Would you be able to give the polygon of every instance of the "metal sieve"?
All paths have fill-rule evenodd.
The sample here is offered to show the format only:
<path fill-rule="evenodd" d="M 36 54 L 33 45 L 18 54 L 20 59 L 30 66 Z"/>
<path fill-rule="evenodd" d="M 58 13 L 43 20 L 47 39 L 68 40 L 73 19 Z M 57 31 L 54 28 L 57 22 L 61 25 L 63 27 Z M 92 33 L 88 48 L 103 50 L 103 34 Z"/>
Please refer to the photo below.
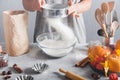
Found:
<path fill-rule="evenodd" d="M 42 7 L 42 12 L 44 17 L 57 18 L 64 17 L 68 16 L 68 5 L 66 4 L 57 4 L 53 3 L 55 4 L 46 4 L 43 6 Z"/>

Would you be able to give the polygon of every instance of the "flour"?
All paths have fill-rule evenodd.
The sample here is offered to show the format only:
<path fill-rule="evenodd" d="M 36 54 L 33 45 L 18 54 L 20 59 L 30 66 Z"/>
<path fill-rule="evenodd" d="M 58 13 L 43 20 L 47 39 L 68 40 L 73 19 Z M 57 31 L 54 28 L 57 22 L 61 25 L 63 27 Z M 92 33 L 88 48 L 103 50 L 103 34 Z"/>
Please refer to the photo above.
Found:
<path fill-rule="evenodd" d="M 61 22 L 60 18 L 55 19 L 57 18 L 47 18 L 47 21 L 50 26 L 51 24 L 51 27 L 55 29 L 61 36 L 63 40 L 67 41 L 71 41 L 75 39 L 75 36 L 72 30 L 66 25 Z"/>
<path fill-rule="evenodd" d="M 48 18 L 47 21 L 50 26 L 56 30 L 56 32 L 60 34 L 62 39 L 60 40 L 55 40 L 51 38 L 52 39 L 46 39 L 41 42 L 40 43 L 41 46 L 48 47 L 46 48 L 42 48 L 43 51 L 49 55 L 56 57 L 59 57 L 64 55 L 68 53 L 72 50 L 73 46 L 71 46 L 75 43 L 76 39 L 76 38 L 72 30 L 67 26 L 61 22 L 60 17 L 59 19 L 57 18 L 58 19 L 54 18 Z M 50 32 L 51 34 L 51 29 Z"/>

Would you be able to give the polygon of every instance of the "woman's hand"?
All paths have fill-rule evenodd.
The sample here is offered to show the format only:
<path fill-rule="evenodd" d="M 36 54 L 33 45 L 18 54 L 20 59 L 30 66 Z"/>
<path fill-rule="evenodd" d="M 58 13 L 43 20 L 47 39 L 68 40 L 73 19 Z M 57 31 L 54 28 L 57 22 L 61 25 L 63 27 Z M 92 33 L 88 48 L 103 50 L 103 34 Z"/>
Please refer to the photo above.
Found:
<path fill-rule="evenodd" d="M 76 17 L 79 17 L 79 13 L 82 13 L 90 9 L 92 0 L 82 0 L 78 3 L 74 4 L 72 4 L 72 0 L 69 0 L 68 4 L 69 4 L 68 14 L 71 14 Z"/>
<path fill-rule="evenodd" d="M 69 5 L 68 14 L 72 14 L 72 16 L 79 17 L 78 12 L 77 14 L 76 6 L 75 5 L 77 4 L 71 4 L 73 3 L 72 0 L 69 0 L 68 5 Z"/>
<path fill-rule="evenodd" d="M 38 10 L 36 11 L 41 11 L 41 5 L 42 7 L 45 3 L 45 0 L 21 0 L 23 1 L 23 5 L 26 10 L 33 11 Z"/>
<path fill-rule="evenodd" d="M 34 10 L 42 11 L 41 10 L 41 5 L 42 7 L 45 3 L 45 0 L 33 0 L 33 1 L 32 5 Z"/>

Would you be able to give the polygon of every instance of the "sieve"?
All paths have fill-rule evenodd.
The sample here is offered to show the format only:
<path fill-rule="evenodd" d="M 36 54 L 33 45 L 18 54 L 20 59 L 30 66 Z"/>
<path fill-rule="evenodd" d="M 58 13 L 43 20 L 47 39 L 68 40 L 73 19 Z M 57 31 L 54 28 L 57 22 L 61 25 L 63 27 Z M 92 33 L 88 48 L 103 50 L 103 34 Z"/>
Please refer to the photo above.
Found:
<path fill-rule="evenodd" d="M 57 4 L 54 3 L 50 4 L 46 4 L 43 6 L 42 7 L 42 13 L 44 17 L 54 18 L 67 17 L 68 15 L 68 5 L 66 4 Z"/>

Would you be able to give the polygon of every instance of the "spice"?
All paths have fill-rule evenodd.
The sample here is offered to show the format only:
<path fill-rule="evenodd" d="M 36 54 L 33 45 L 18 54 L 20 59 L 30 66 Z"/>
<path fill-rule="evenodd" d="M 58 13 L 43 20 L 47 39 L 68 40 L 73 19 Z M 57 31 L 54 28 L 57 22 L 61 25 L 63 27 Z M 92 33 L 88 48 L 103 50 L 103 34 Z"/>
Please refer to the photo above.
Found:
<path fill-rule="evenodd" d="M 24 71 L 16 64 L 14 64 L 13 67 L 18 73 L 22 73 Z"/>
<path fill-rule="evenodd" d="M 2 73 L 2 75 L 6 75 L 6 71 L 2 71 L 1 75 Z"/>
<path fill-rule="evenodd" d="M 84 58 L 84 59 L 80 61 L 75 64 L 76 67 L 85 67 L 89 62 L 89 58 L 88 57 Z"/>
<path fill-rule="evenodd" d="M 8 76 L 8 75 L 3 78 L 6 80 L 10 78 L 12 77 L 10 76 Z"/>
<path fill-rule="evenodd" d="M 13 72 L 9 71 L 8 70 L 7 75 L 11 75 L 12 73 Z"/>

